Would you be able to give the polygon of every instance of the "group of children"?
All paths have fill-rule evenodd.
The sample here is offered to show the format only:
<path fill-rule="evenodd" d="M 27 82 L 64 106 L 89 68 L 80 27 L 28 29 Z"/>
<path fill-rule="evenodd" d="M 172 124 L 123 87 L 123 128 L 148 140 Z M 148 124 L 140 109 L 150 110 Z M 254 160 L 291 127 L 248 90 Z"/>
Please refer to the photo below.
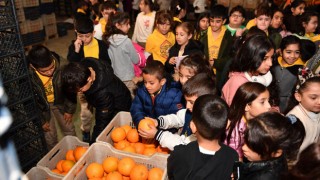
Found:
<path fill-rule="evenodd" d="M 138 15 L 135 24 L 132 39 L 127 36 L 131 27 L 128 13 L 116 12 L 115 5 L 110 1 L 103 2 L 100 9 L 101 17 L 95 26 L 93 20 L 87 17 L 77 16 L 75 20 L 75 31 L 77 39 L 71 43 L 67 58 L 69 62 L 62 70 L 59 64 L 60 57 L 43 46 L 36 46 L 28 53 L 28 60 L 35 89 L 36 99 L 42 112 L 43 126 L 49 149 L 53 147 L 57 141 L 54 118 L 58 121 L 65 135 L 75 135 L 72 119 L 77 99 L 81 106 L 80 118 L 82 122 L 83 140 L 93 143 L 97 137 L 119 111 L 130 111 L 135 126 L 146 117 L 152 118 L 156 126 L 150 126 L 150 130 L 139 130 L 139 135 L 145 139 L 151 139 L 162 146 L 172 151 L 168 159 L 168 175 L 169 179 L 255 179 L 280 179 L 286 176 L 295 177 L 302 167 L 299 162 L 308 146 L 320 140 L 320 78 L 318 72 L 320 52 L 316 32 L 318 15 L 314 12 L 304 12 L 305 1 L 296 0 L 288 7 L 291 13 L 291 17 L 286 17 L 280 9 L 271 9 L 268 4 L 262 4 L 255 10 L 256 18 L 244 26 L 246 13 L 243 7 L 237 6 L 231 9 L 228 23 L 226 8 L 221 5 L 214 5 L 209 12 L 199 13 L 195 26 L 190 22 L 183 22 L 183 17 L 187 14 L 186 2 L 182 0 L 172 1 L 170 13 L 166 10 L 158 11 L 157 0 L 141 0 L 139 6 L 141 11 Z M 295 26 L 302 26 L 304 31 L 289 31 L 289 25 L 283 23 L 283 18 L 297 18 Z M 91 136 L 90 130 L 93 108 L 95 109 L 95 125 Z M 288 174 L 287 162 L 294 164 L 293 171 Z M 316 172 L 310 171 L 310 178 Z M 310 70 L 304 67 L 310 65 Z"/>

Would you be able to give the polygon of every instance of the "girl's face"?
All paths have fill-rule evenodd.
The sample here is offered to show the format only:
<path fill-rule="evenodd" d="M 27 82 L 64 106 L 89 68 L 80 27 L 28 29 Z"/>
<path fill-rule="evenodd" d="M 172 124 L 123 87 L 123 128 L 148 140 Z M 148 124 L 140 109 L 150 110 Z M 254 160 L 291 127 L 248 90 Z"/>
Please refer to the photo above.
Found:
<path fill-rule="evenodd" d="M 272 62 L 274 54 L 274 49 L 271 49 L 265 56 L 261 64 L 257 70 L 255 74 L 266 74 L 270 69 L 272 65 Z"/>
<path fill-rule="evenodd" d="M 300 15 L 304 13 L 305 11 L 305 4 L 303 3 L 301 4 L 295 8 L 291 8 L 292 14 L 294 16 Z"/>
<path fill-rule="evenodd" d="M 303 27 L 305 28 L 305 32 L 306 34 L 310 33 L 314 33 L 315 32 L 318 25 L 318 18 L 317 16 L 313 16 L 309 19 L 311 20 L 307 23 L 303 23 Z"/>
<path fill-rule="evenodd" d="M 287 65 L 292 65 L 297 61 L 300 56 L 300 51 L 299 44 L 290 44 L 288 45 L 287 45 L 285 49 L 281 52 L 282 56 L 284 62 L 283 63 Z"/>
<path fill-rule="evenodd" d="M 180 65 L 179 72 L 179 80 L 182 85 L 184 85 L 188 79 L 189 79 L 195 75 L 195 74 L 194 70 L 189 67 L 183 66 L 185 65 Z"/>
<path fill-rule="evenodd" d="M 264 15 L 260 15 L 260 16 L 256 18 L 256 25 L 258 28 L 259 29 L 263 31 L 267 31 L 267 30 L 271 23 L 271 18 L 268 16 Z"/>
<path fill-rule="evenodd" d="M 201 31 L 206 30 L 208 29 L 209 25 L 209 18 L 206 17 L 202 18 L 199 22 L 199 26 Z"/>
<path fill-rule="evenodd" d="M 181 46 L 186 46 L 184 45 L 188 44 L 189 40 L 190 39 L 192 38 L 192 34 L 188 34 L 182 27 L 177 27 L 176 30 L 176 39 L 177 43 Z"/>
<path fill-rule="evenodd" d="M 271 21 L 271 26 L 276 29 L 278 29 L 283 23 L 283 18 L 284 16 L 282 12 L 278 11 L 276 12 L 275 12 Z"/>
<path fill-rule="evenodd" d="M 244 144 L 242 148 L 244 155 L 249 161 L 253 162 L 257 161 L 261 161 L 262 160 L 261 156 L 257 153 L 253 151 L 245 144 Z"/>
<path fill-rule="evenodd" d="M 240 12 L 236 11 L 232 13 L 229 18 L 229 24 L 233 26 L 238 26 L 240 27 L 244 21 L 245 20 Z"/>
<path fill-rule="evenodd" d="M 269 103 L 269 91 L 264 91 L 266 92 L 261 93 L 255 100 L 250 103 L 247 104 L 245 108 L 245 118 L 248 120 L 253 118 L 265 112 L 267 112 L 269 111 L 271 107 Z"/>
<path fill-rule="evenodd" d="M 148 5 L 146 5 L 145 0 L 141 0 L 139 6 L 140 10 L 145 13 L 151 12 L 150 11 L 150 9 Z"/>
<path fill-rule="evenodd" d="M 318 113 L 320 112 L 320 83 L 309 83 L 307 87 L 300 93 L 295 93 L 295 97 L 297 101 L 301 103 L 301 104 L 306 110 L 311 112 Z"/>
<path fill-rule="evenodd" d="M 157 24 L 157 28 L 161 34 L 165 35 L 168 34 L 169 31 L 171 26 L 169 21 L 168 19 L 165 23 L 161 24 Z"/>
<path fill-rule="evenodd" d="M 126 21 L 124 21 L 126 22 L 122 24 L 116 23 L 116 27 L 124 33 L 127 34 L 130 28 L 130 21 L 128 20 Z"/>

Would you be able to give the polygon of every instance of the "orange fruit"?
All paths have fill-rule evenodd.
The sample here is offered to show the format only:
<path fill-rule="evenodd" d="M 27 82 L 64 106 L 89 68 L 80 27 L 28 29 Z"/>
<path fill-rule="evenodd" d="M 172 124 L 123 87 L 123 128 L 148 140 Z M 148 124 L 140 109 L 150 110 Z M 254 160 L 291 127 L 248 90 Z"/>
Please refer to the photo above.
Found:
<path fill-rule="evenodd" d="M 156 149 L 154 148 L 148 148 L 150 147 L 146 148 L 145 149 L 143 153 L 143 155 L 150 156 L 154 154 L 155 152 L 156 154 Z"/>
<path fill-rule="evenodd" d="M 126 140 L 122 140 L 119 142 L 114 144 L 114 147 L 119 150 L 121 150 L 130 145 L 130 143 Z"/>
<path fill-rule="evenodd" d="M 94 178 L 102 178 L 104 174 L 104 170 L 102 165 L 98 163 L 93 162 L 95 163 L 90 163 L 88 167 L 86 169 L 86 174 L 89 179 Z"/>
<path fill-rule="evenodd" d="M 66 160 L 70 160 L 76 162 L 74 155 L 74 150 L 70 149 L 72 150 L 68 150 L 66 154 L 66 158 L 65 156 Z"/>
<path fill-rule="evenodd" d="M 104 159 L 102 165 L 105 172 L 108 173 L 115 171 L 117 171 L 118 167 L 118 162 L 119 162 L 118 158 L 114 157 L 108 157 Z"/>
<path fill-rule="evenodd" d="M 132 143 L 135 143 L 139 141 L 139 135 L 137 129 L 132 129 L 128 131 L 127 136 L 126 136 L 128 141 Z"/>
<path fill-rule="evenodd" d="M 129 145 L 130 146 L 128 146 L 121 150 L 132 153 L 136 153 L 136 151 L 134 147 Z"/>
<path fill-rule="evenodd" d="M 131 158 L 130 157 L 126 157 L 122 159 L 119 162 L 118 166 L 118 170 L 121 174 L 125 176 L 129 176 L 132 169 L 135 165 L 135 161 Z"/>
<path fill-rule="evenodd" d="M 145 150 L 145 145 L 141 143 L 137 142 L 139 143 L 135 143 L 134 146 L 136 153 L 141 154 L 143 154 L 144 148 Z"/>
<path fill-rule="evenodd" d="M 56 169 L 57 169 L 61 172 L 63 172 L 62 166 L 61 166 L 63 162 L 64 161 L 66 160 L 60 160 L 56 165 Z"/>
<path fill-rule="evenodd" d="M 130 180 L 130 177 L 124 176 L 123 175 L 123 180 Z"/>
<path fill-rule="evenodd" d="M 130 129 L 131 131 L 132 127 L 128 125 L 124 125 L 120 127 L 123 128 L 125 130 L 126 134 L 129 132 Z"/>
<path fill-rule="evenodd" d="M 66 160 L 62 162 L 61 166 L 63 170 L 63 172 L 69 172 L 70 169 L 74 166 L 75 162 L 70 160 Z"/>
<path fill-rule="evenodd" d="M 163 170 L 159 168 L 153 168 L 149 170 L 148 179 L 151 180 L 161 180 L 163 175 Z"/>
<path fill-rule="evenodd" d="M 50 170 L 54 173 L 61 174 L 61 173 L 62 172 L 57 169 L 52 169 L 54 170 Z"/>
<path fill-rule="evenodd" d="M 114 171 L 110 173 L 109 173 L 106 178 L 106 180 L 122 180 L 123 178 L 121 177 L 123 177 L 118 171 Z"/>
<path fill-rule="evenodd" d="M 131 180 L 147 180 L 148 176 L 148 170 L 146 166 L 144 165 L 138 164 L 140 165 L 136 165 L 132 170 L 130 174 L 130 176 Z"/>
<path fill-rule="evenodd" d="M 159 145 L 156 149 L 158 151 L 156 152 L 167 154 L 171 153 L 169 152 L 171 151 L 167 148 L 164 148 Z"/>
<path fill-rule="evenodd" d="M 153 126 L 151 125 L 155 126 L 155 125 L 154 121 L 149 118 L 148 119 L 147 117 L 143 119 L 139 122 L 138 129 L 149 130 L 150 130 L 150 129 L 149 125 Z"/>
<path fill-rule="evenodd" d="M 87 150 L 89 148 L 86 147 L 78 146 L 74 149 L 73 153 L 75 160 L 78 161 Z"/>
<path fill-rule="evenodd" d="M 114 142 L 118 142 L 125 139 L 126 137 L 126 133 L 124 129 L 120 127 L 118 127 L 114 129 L 111 133 L 111 138 L 113 141 Z"/>

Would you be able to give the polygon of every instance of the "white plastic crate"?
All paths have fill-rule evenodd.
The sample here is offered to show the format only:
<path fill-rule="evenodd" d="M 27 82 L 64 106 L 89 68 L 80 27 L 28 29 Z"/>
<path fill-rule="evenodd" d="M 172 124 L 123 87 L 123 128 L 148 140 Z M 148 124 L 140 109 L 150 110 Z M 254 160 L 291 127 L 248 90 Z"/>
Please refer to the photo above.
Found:
<path fill-rule="evenodd" d="M 52 14 L 44 14 L 41 16 L 44 27 L 45 26 L 52 24 L 56 24 L 56 18 L 55 13 L 50 13 Z"/>
<path fill-rule="evenodd" d="M 102 164 L 103 160 L 107 157 L 113 156 L 119 159 L 121 159 L 125 157 L 129 157 L 133 159 L 137 164 L 141 164 L 146 165 L 146 166 L 149 170 L 154 167 L 156 167 L 160 168 L 164 170 L 164 174 L 162 178 L 162 180 L 164 180 L 168 179 L 167 176 L 167 157 L 169 157 L 162 154 L 154 154 L 153 156 L 149 157 L 145 157 L 132 154 L 126 154 L 126 153 L 114 150 L 110 144 L 94 143 L 95 144 L 91 145 L 89 149 L 77 163 L 69 172 L 64 178 L 64 180 L 82 180 L 87 179 L 87 177 L 85 171 L 89 164 L 93 162 L 96 162 Z"/>
<path fill-rule="evenodd" d="M 28 20 L 26 21 L 28 26 L 28 31 L 30 32 L 34 32 L 43 30 L 43 25 L 42 20 L 40 17 L 39 19 L 33 20 Z"/>
<path fill-rule="evenodd" d="M 60 160 L 65 159 L 65 156 L 68 150 L 73 149 L 74 149 L 78 146 L 82 146 L 89 147 L 89 144 L 81 141 L 76 137 L 74 136 L 66 136 L 53 148 L 37 163 L 37 167 L 40 167 L 50 171 L 55 168 L 56 165 Z"/>
<path fill-rule="evenodd" d="M 56 24 L 53 24 L 45 26 L 45 30 L 46 36 L 47 37 L 54 35 L 57 35 L 57 25 Z"/>
<path fill-rule="evenodd" d="M 42 180 L 46 179 L 51 180 L 60 180 L 64 177 L 61 175 L 55 174 L 49 171 L 49 173 L 47 170 L 40 167 L 34 167 L 30 169 L 26 174 L 27 178 L 31 180 Z"/>
<path fill-rule="evenodd" d="M 24 7 L 32 7 L 39 6 L 39 0 L 22 0 L 23 6 Z"/>

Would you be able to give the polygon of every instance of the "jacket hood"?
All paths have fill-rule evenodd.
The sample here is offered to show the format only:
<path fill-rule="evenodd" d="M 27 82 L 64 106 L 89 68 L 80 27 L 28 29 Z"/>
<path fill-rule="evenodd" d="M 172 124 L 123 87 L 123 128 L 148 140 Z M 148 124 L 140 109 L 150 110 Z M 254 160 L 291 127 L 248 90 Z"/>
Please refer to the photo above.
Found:
<path fill-rule="evenodd" d="M 110 37 L 109 37 L 108 41 L 110 42 L 110 46 L 118 47 L 119 46 L 129 37 L 126 35 L 119 34 L 115 34 L 113 35 Z"/>

